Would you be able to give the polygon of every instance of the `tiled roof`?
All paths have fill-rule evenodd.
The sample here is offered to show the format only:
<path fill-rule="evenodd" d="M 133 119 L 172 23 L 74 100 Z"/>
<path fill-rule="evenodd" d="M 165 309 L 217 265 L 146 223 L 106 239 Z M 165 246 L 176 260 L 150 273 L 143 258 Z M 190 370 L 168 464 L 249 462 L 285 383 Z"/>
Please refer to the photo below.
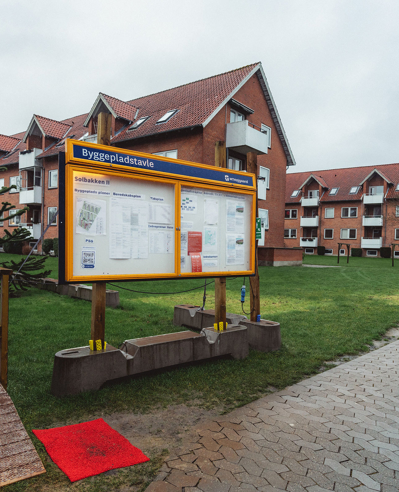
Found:
<path fill-rule="evenodd" d="M 295 198 L 290 197 L 293 191 L 299 189 L 302 184 L 312 175 L 328 184 L 328 189 L 321 197 L 321 201 L 326 202 L 359 200 L 364 192 L 360 189 L 356 195 L 349 195 L 350 187 L 359 186 L 370 174 L 370 178 L 374 170 L 378 171 L 388 182 L 393 183 L 389 188 L 387 198 L 399 198 L 399 192 L 394 191 L 399 182 L 399 163 L 394 164 L 389 164 L 373 166 L 367 166 L 348 168 L 297 173 L 289 173 L 286 177 L 286 203 L 299 203 L 302 194 Z M 339 188 L 337 194 L 332 196 L 328 192 L 333 188 Z"/>
<path fill-rule="evenodd" d="M 13 164 L 18 164 L 19 158 L 19 152 L 26 150 L 26 145 L 23 141 L 22 139 L 24 135 L 25 132 L 20 132 L 22 133 L 15 134 L 11 136 L 13 138 L 19 141 L 18 145 L 9 153 L 2 157 L 0 157 L 0 166 L 5 166 Z"/>
<path fill-rule="evenodd" d="M 0 134 L 0 151 L 6 152 L 10 152 L 18 143 L 21 140 L 14 137 L 4 135 Z"/>
<path fill-rule="evenodd" d="M 62 139 L 70 127 L 70 125 L 54 120 L 45 117 L 34 115 L 34 117 L 44 134 L 44 135 L 58 139 Z"/>
<path fill-rule="evenodd" d="M 134 121 L 137 110 L 137 108 L 131 104 L 120 100 L 116 98 L 109 96 L 105 94 L 101 94 L 108 103 L 115 113 L 117 117 L 122 118 L 129 121 Z"/>
<path fill-rule="evenodd" d="M 120 142 L 150 135 L 157 134 L 179 129 L 201 125 L 205 126 L 206 122 L 226 99 L 233 96 L 231 95 L 259 64 L 253 64 L 245 67 L 161 92 L 129 101 L 130 104 L 139 109 L 137 119 L 150 116 L 144 123 L 134 130 L 125 129 L 112 139 L 112 143 Z M 179 110 L 176 114 L 164 123 L 156 123 L 168 110 Z"/>

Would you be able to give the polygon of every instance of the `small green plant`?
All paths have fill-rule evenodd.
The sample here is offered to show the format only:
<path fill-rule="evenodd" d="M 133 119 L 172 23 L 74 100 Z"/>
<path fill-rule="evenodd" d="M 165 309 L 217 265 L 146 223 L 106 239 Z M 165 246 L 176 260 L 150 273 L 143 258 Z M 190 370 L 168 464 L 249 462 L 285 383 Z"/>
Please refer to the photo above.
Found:
<path fill-rule="evenodd" d="M 380 254 L 381 258 L 391 258 L 391 248 L 389 247 L 381 247 L 380 250 Z"/>
<path fill-rule="evenodd" d="M 47 238 L 49 239 L 44 239 L 42 247 L 43 252 L 47 255 L 49 254 L 52 249 L 53 251 L 53 239 L 51 238 Z"/>
<path fill-rule="evenodd" d="M 351 256 L 354 257 L 361 257 L 362 255 L 362 249 L 360 248 L 352 248 L 351 251 Z"/>
<path fill-rule="evenodd" d="M 327 249 L 323 246 L 317 246 L 317 254 L 320 255 L 325 255 L 325 249 Z"/>
<path fill-rule="evenodd" d="M 58 238 L 54 238 L 53 241 L 53 248 L 55 256 L 58 257 L 59 253 L 59 242 Z"/>

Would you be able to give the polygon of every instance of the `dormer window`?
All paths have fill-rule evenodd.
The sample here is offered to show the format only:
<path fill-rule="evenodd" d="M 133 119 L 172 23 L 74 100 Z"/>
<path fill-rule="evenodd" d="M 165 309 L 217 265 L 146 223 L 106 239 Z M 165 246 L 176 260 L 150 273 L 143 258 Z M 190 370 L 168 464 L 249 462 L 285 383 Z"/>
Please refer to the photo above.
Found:
<path fill-rule="evenodd" d="M 231 109 L 230 112 L 230 123 L 238 122 L 241 121 L 245 120 L 245 115 L 235 110 Z"/>
<path fill-rule="evenodd" d="M 360 187 L 358 186 L 354 186 L 350 188 L 349 194 L 357 194 L 359 190 Z"/>
<path fill-rule="evenodd" d="M 335 187 L 331 189 L 329 193 L 330 196 L 335 196 L 337 193 L 339 188 L 337 187 Z"/>
<path fill-rule="evenodd" d="M 291 197 L 297 197 L 299 195 L 300 191 L 301 190 L 294 190 L 291 195 Z"/>
<path fill-rule="evenodd" d="M 137 120 L 129 129 L 130 130 L 136 129 L 137 128 L 141 125 L 148 119 L 149 119 L 149 116 L 145 116 L 147 117 L 142 117 Z M 158 123 L 160 121 L 159 119 Z"/>
<path fill-rule="evenodd" d="M 170 110 L 161 117 L 157 122 L 157 124 L 159 123 L 163 123 L 168 121 L 171 117 L 175 115 L 178 111 L 177 109 L 173 110 Z"/>

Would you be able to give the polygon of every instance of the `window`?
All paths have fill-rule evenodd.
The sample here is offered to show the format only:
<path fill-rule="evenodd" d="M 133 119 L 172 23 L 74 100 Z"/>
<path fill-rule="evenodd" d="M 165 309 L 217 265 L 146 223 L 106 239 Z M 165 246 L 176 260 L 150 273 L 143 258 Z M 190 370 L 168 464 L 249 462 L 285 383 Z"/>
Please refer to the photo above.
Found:
<path fill-rule="evenodd" d="M 297 230 L 295 229 L 284 229 L 284 238 L 296 238 L 297 236 Z"/>
<path fill-rule="evenodd" d="M 354 186 L 350 188 L 349 194 L 357 194 L 359 190 L 360 187 L 358 186 Z"/>
<path fill-rule="evenodd" d="M 297 219 L 297 209 L 286 209 L 285 212 L 285 218 L 288 219 Z"/>
<path fill-rule="evenodd" d="M 378 195 L 383 194 L 384 190 L 384 186 L 370 186 L 369 189 L 369 194 L 372 195 Z"/>
<path fill-rule="evenodd" d="M 366 250 L 366 256 L 368 256 L 377 257 L 378 255 L 378 251 L 376 250 Z"/>
<path fill-rule="evenodd" d="M 10 221 L 8 222 L 10 226 L 18 226 L 21 222 L 21 216 L 19 215 L 20 216 L 16 216 L 8 220 Z M 13 209 L 9 211 L 9 216 L 19 212 L 21 210 L 19 209 Z"/>
<path fill-rule="evenodd" d="M 399 240 L 399 229 L 395 229 L 395 240 Z"/>
<path fill-rule="evenodd" d="M 229 158 L 228 161 L 228 168 L 234 170 L 241 171 L 245 170 L 243 169 L 244 165 L 243 160 L 234 158 Z"/>
<path fill-rule="evenodd" d="M 261 220 L 261 238 L 258 242 L 258 246 L 265 246 L 265 230 L 269 230 L 269 215 L 268 210 L 260 208 L 258 210 L 258 214 Z"/>
<path fill-rule="evenodd" d="M 340 255 L 341 256 L 345 256 L 345 251 L 346 253 L 345 249 L 340 249 L 339 253 Z"/>
<path fill-rule="evenodd" d="M 394 251 L 394 257 L 397 258 L 399 257 L 399 251 Z"/>
<path fill-rule="evenodd" d="M 258 185 L 258 199 L 265 200 L 266 200 L 266 190 L 269 189 L 270 179 L 270 171 L 269 169 L 262 166 L 260 166 L 259 169 L 259 174 L 257 183 Z M 263 178 L 264 179 L 259 179 L 259 178 Z"/>
<path fill-rule="evenodd" d="M 58 170 L 49 170 L 48 177 L 48 188 L 57 188 L 58 186 Z"/>
<path fill-rule="evenodd" d="M 341 210 L 341 217 L 344 218 L 353 218 L 357 217 L 357 207 L 343 207 Z"/>
<path fill-rule="evenodd" d="M 271 148 L 271 128 L 266 125 L 262 123 L 261 126 L 261 132 L 267 135 L 268 139 L 268 147 Z"/>
<path fill-rule="evenodd" d="M 149 119 L 149 116 L 145 116 L 147 117 L 142 117 L 137 120 L 134 124 L 130 126 L 129 130 L 132 130 L 137 128 L 141 125 L 148 119 Z"/>
<path fill-rule="evenodd" d="M 338 187 L 335 187 L 331 189 L 329 193 L 330 196 L 335 196 L 337 193 L 339 189 Z"/>
<path fill-rule="evenodd" d="M 324 238 L 327 239 L 333 239 L 333 229 L 324 229 Z"/>
<path fill-rule="evenodd" d="M 325 251 L 325 255 L 332 255 L 333 253 L 333 249 L 327 249 L 326 247 Z"/>
<path fill-rule="evenodd" d="M 156 155 L 171 158 L 177 159 L 178 151 L 176 150 L 171 150 L 167 151 L 164 151 L 156 153 L 153 153 L 153 155 Z"/>
<path fill-rule="evenodd" d="M 305 248 L 305 254 L 314 254 L 314 249 L 312 248 Z"/>
<path fill-rule="evenodd" d="M 309 190 L 308 193 L 308 198 L 318 198 L 319 196 L 319 190 Z"/>
<path fill-rule="evenodd" d="M 334 218 L 334 208 L 326 208 L 325 211 L 325 218 Z"/>
<path fill-rule="evenodd" d="M 238 111 L 231 109 L 230 112 L 230 123 L 238 122 L 241 121 L 245 120 L 245 116 L 241 113 L 238 112 Z"/>
<path fill-rule="evenodd" d="M 56 226 L 57 224 L 57 217 L 54 217 L 57 212 L 57 207 L 48 207 L 48 224 L 52 223 L 51 224 L 52 226 Z"/>
<path fill-rule="evenodd" d="M 291 195 L 291 197 L 297 197 L 299 195 L 300 191 L 301 190 L 294 190 Z"/>
<path fill-rule="evenodd" d="M 395 189 L 395 191 L 399 191 L 399 183 L 398 183 Z"/>
<path fill-rule="evenodd" d="M 1 228 L 4 224 L 4 221 L 2 220 L 0 220 L 0 226 Z M 4 214 L 1 214 L 0 217 L 0 219 L 3 219 L 4 218 Z"/>
<path fill-rule="evenodd" d="M 20 191 L 20 183 L 19 176 L 12 176 L 14 177 L 10 177 L 10 186 L 15 185 L 16 187 L 16 189 L 10 189 L 10 193 L 16 193 Z"/>
<path fill-rule="evenodd" d="M 4 178 L 1 178 L 0 181 L 0 191 L 5 185 L 5 183 Z"/>
<path fill-rule="evenodd" d="M 175 109 L 176 110 L 170 110 L 161 117 L 156 123 L 162 123 L 166 122 L 179 111 Z"/>
<path fill-rule="evenodd" d="M 341 229 L 341 233 L 340 238 L 343 239 L 356 239 L 357 237 L 357 229 Z"/>
<path fill-rule="evenodd" d="M 399 217 L 399 206 L 396 206 L 396 214 L 395 212 L 396 217 Z"/>

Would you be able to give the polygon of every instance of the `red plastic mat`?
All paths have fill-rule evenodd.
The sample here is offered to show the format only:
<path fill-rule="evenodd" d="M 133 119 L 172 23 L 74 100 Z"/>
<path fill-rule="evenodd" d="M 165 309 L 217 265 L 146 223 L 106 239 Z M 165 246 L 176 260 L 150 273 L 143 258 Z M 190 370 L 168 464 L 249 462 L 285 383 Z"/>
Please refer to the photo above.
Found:
<path fill-rule="evenodd" d="M 102 418 L 89 422 L 45 430 L 33 430 L 34 434 L 44 445 L 51 458 L 72 482 L 102 473 L 112 469 L 125 467 L 149 461 L 149 458 L 120 434 L 109 426 Z"/>

